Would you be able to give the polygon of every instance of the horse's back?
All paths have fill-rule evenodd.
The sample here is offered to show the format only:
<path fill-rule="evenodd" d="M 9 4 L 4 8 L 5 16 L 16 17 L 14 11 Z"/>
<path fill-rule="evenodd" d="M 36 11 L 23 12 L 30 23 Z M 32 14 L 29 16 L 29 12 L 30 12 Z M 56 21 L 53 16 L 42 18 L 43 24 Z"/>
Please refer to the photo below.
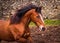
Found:
<path fill-rule="evenodd" d="M 9 21 L 1 20 L 0 21 L 0 28 L 3 27 L 5 27 L 9 25 Z"/>

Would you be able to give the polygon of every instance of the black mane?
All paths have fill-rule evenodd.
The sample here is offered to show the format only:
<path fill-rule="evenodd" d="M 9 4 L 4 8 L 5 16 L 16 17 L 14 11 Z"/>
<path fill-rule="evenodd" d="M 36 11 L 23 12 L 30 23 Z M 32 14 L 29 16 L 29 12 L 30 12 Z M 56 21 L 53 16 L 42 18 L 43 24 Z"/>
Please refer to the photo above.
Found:
<path fill-rule="evenodd" d="M 35 10 L 39 13 L 41 13 L 41 7 L 37 7 L 36 5 L 30 4 L 26 6 L 21 9 L 19 9 L 15 15 L 11 17 L 10 22 L 11 20 L 11 24 L 18 23 L 19 23 L 21 18 L 23 17 L 26 12 L 32 9 L 37 9 Z"/>

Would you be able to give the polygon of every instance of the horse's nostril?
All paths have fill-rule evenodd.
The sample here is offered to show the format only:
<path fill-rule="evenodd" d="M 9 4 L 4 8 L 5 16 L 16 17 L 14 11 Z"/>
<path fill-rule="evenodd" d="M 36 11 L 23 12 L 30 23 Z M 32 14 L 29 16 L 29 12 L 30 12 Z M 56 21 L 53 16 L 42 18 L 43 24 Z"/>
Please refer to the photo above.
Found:
<path fill-rule="evenodd" d="M 44 27 L 43 26 L 42 31 L 45 31 L 46 28 Z"/>

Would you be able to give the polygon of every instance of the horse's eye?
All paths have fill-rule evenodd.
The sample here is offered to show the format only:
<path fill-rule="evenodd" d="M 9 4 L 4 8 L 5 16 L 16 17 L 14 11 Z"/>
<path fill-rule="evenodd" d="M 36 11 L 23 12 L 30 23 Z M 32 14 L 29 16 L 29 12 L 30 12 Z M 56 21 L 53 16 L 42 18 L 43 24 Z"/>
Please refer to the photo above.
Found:
<path fill-rule="evenodd" d="M 40 18 L 40 16 L 37 16 L 37 18 Z"/>

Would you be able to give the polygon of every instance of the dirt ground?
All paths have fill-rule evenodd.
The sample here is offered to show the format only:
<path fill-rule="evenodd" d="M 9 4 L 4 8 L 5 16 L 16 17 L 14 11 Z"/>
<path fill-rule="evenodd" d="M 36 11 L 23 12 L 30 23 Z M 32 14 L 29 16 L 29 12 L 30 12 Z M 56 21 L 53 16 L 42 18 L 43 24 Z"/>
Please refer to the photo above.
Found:
<path fill-rule="evenodd" d="M 32 36 L 33 38 L 35 43 L 60 43 L 60 26 L 48 26 L 46 31 L 44 32 L 40 31 L 42 32 L 38 31 L 38 28 L 34 28 L 34 26 L 32 30 L 31 28 Z"/>
<path fill-rule="evenodd" d="M 40 30 L 36 27 L 32 27 L 31 30 L 31 35 L 34 41 L 34 43 L 60 43 L 60 26 L 47 26 L 47 30 L 45 31 L 38 31 Z M 1 43 L 18 43 L 16 42 L 11 42 L 1 41 Z"/>

